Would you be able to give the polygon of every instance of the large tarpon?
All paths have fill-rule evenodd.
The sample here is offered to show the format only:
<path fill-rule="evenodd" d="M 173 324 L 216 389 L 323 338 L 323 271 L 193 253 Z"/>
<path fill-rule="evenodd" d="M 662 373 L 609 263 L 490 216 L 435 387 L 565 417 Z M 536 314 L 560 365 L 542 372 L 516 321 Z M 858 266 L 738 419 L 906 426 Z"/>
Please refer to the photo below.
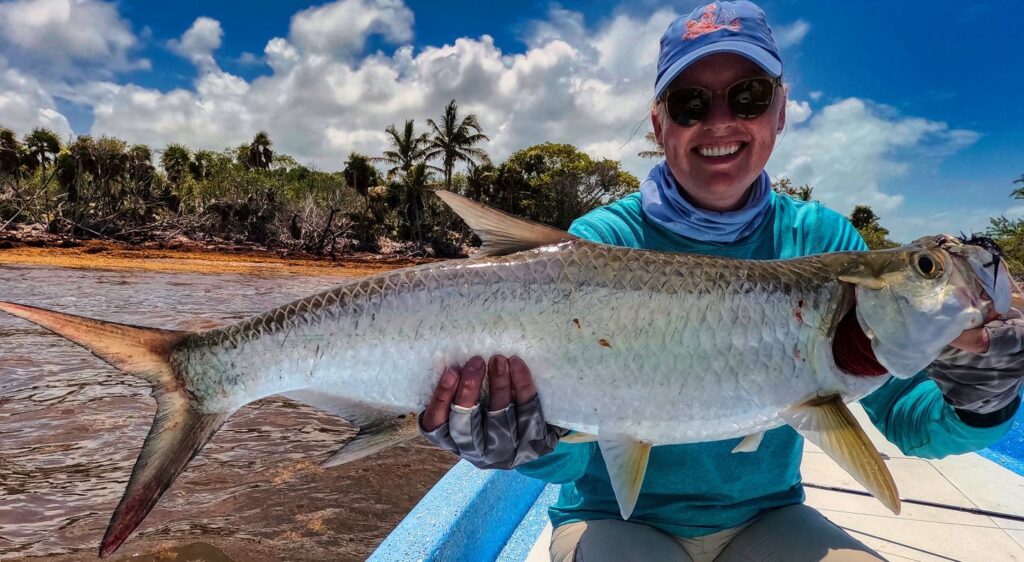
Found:
<path fill-rule="evenodd" d="M 1004 312 L 1009 306 L 1011 277 L 988 251 L 947 236 L 930 237 L 891 251 L 835 253 L 788 260 L 752 261 L 621 248 L 584 241 L 559 230 L 518 219 L 450 193 L 440 194 L 485 241 L 482 250 L 472 259 L 434 263 L 374 275 L 280 307 L 228 327 L 202 332 L 170 331 L 109 323 L 12 303 L 0 303 L 0 309 L 36 323 L 82 345 L 118 369 L 150 381 L 158 404 L 157 415 L 99 549 L 107 557 L 127 539 L 178 475 L 231 414 L 247 403 L 278 393 L 326 409 L 360 425 L 361 433 L 332 460 L 345 463 L 417 434 L 413 413 L 423 409 L 445 364 L 462 364 L 471 354 L 519 355 L 531 368 L 548 422 L 574 431 L 570 440 L 597 439 L 624 519 L 629 516 L 639 492 L 651 446 L 746 437 L 736 451 L 754 450 L 763 431 L 788 424 L 819 446 L 894 512 L 899 512 L 899 493 L 882 460 L 845 405 L 882 385 L 890 376 L 852 376 L 838 369 L 832 355 L 832 338 L 841 319 L 853 313 L 889 375 L 910 377 L 932 361 L 962 330 L 979 326 L 990 311 Z"/>

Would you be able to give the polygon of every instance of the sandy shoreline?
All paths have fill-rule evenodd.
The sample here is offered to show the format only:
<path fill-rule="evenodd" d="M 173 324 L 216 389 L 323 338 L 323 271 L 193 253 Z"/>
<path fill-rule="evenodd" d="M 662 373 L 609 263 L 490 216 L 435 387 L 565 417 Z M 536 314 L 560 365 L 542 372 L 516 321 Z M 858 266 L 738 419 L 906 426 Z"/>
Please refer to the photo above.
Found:
<path fill-rule="evenodd" d="M 32 265 L 86 269 L 155 271 L 166 272 L 262 274 L 350 276 L 357 277 L 426 262 L 432 260 L 369 254 L 349 254 L 333 260 L 301 255 L 289 255 L 251 248 L 229 247 L 202 247 L 198 245 L 182 244 L 162 247 L 149 245 L 136 246 L 88 239 L 67 248 L 55 245 L 37 246 L 22 245 L 0 249 L 0 265 Z"/>

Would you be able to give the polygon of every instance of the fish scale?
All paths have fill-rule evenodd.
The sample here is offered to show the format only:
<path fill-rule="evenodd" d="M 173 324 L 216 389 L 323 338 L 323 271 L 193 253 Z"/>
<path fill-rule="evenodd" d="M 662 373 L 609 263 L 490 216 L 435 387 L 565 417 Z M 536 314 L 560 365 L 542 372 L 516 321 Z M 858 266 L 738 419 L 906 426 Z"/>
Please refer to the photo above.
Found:
<path fill-rule="evenodd" d="M 451 193 L 438 193 L 484 241 L 477 258 L 416 266 L 356 280 L 221 329 L 192 333 L 117 324 L 1 301 L 0 310 L 34 322 L 80 344 L 120 370 L 151 382 L 158 412 L 99 549 L 104 558 L 116 550 L 141 523 L 165 491 L 233 412 L 256 399 L 280 393 L 344 417 L 361 429 L 327 464 L 350 462 L 420 434 L 414 413 L 423 410 L 445 365 L 462 365 L 473 355 L 518 355 L 529 365 L 548 423 L 577 432 L 562 438 L 571 444 L 596 438 L 623 518 L 628 519 L 635 505 L 652 446 L 744 438 L 733 450 L 736 455 L 757 450 L 762 432 L 787 423 L 829 455 L 895 514 L 901 509 L 897 488 L 881 457 L 845 405 L 885 383 L 890 376 L 855 376 L 838 369 L 832 354 L 833 335 L 840 320 L 851 317 L 870 342 L 872 358 L 896 376 L 913 376 L 965 329 L 978 326 L 989 311 L 1004 312 L 1010 301 L 1009 275 L 984 270 L 1001 266 L 985 248 L 946 236 L 924 238 L 908 246 L 883 252 L 845 252 L 784 260 L 756 261 L 631 249 L 591 243 L 555 229 L 513 217 Z"/>
<path fill-rule="evenodd" d="M 831 364 L 828 329 L 836 324 L 843 289 L 836 279 L 835 258 L 804 258 L 798 268 L 784 262 L 757 262 L 619 248 L 577 240 L 518 254 L 420 266 L 363 279 L 280 307 L 235 325 L 194 336 L 178 351 L 180 364 L 193 375 L 192 392 L 203 394 L 203 388 L 217 387 L 225 408 L 301 387 L 389 411 L 421 411 L 426 405 L 442 364 L 461 365 L 472 354 L 519 355 L 530 365 L 549 420 L 561 426 L 590 433 L 610 430 L 656 444 L 683 443 L 739 437 L 783 424 L 779 413 L 820 391 L 860 396 L 879 384 L 819 366 Z M 225 358 L 245 373 L 236 389 L 222 383 Z M 792 312 L 801 301 L 810 305 L 805 315 L 825 330 L 797 320 Z M 635 404 L 647 403 L 655 414 L 636 421 Z M 628 382 L 628 388 L 618 393 L 607 389 Z M 577 382 L 582 375 L 589 382 L 582 390 Z M 782 268 L 791 282 L 780 282 Z"/>

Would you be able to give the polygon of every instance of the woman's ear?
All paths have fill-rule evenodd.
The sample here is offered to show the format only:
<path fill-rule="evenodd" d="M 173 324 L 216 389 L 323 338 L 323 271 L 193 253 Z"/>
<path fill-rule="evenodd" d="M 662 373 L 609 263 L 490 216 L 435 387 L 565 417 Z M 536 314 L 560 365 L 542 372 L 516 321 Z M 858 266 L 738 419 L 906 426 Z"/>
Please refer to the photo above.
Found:
<path fill-rule="evenodd" d="M 781 110 L 780 108 L 777 128 L 777 134 L 782 132 L 785 128 L 788 96 L 788 86 L 784 84 L 780 85 L 781 94 L 780 98 Z"/>
<path fill-rule="evenodd" d="M 661 117 L 661 111 L 658 102 L 653 102 L 651 110 L 651 119 L 655 137 L 658 145 L 664 147 L 662 140 L 662 133 L 663 133 Z"/>

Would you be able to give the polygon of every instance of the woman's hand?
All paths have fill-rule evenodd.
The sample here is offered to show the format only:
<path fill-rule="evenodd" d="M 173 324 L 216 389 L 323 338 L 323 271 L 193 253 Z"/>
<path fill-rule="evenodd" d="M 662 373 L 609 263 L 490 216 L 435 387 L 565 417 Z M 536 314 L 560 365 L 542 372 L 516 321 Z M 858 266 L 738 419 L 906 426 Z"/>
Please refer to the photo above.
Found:
<path fill-rule="evenodd" d="M 545 423 L 530 371 L 520 358 L 497 355 L 491 357 L 488 365 L 478 356 L 471 358 L 462 368 L 448 367 L 436 387 L 431 401 L 420 417 L 420 431 L 431 442 L 462 457 L 479 468 L 495 468 L 508 469 L 536 459 L 554 449 L 564 431 Z M 488 378 L 487 412 L 482 411 L 480 402 L 484 376 Z"/>
<path fill-rule="evenodd" d="M 1013 404 L 1019 395 L 1024 384 L 1024 318 L 1018 311 L 1011 309 L 1010 313 L 999 319 L 991 320 L 984 326 L 963 332 L 927 369 L 928 374 L 938 385 L 946 400 L 958 410 L 980 415 L 991 415 Z"/>

